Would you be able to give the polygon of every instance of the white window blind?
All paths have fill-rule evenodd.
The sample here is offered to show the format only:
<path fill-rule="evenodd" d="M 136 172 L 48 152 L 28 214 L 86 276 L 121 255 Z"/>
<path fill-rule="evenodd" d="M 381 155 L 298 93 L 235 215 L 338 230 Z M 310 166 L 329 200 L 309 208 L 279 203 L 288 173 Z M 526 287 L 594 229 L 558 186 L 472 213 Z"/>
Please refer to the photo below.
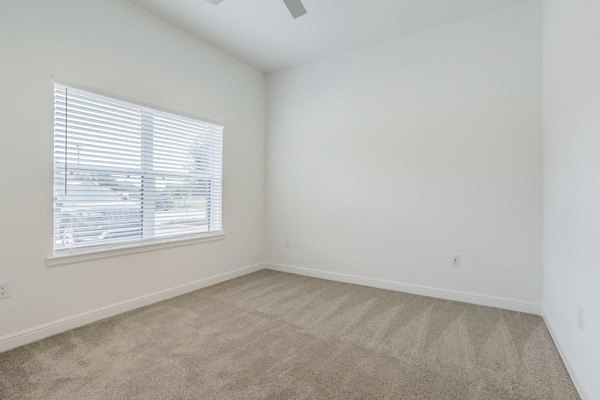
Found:
<path fill-rule="evenodd" d="M 54 98 L 54 251 L 122 243 L 143 242 L 183 236 L 195 237 L 204 234 L 219 234 L 222 229 L 222 126 L 163 112 L 62 85 L 55 85 Z"/>

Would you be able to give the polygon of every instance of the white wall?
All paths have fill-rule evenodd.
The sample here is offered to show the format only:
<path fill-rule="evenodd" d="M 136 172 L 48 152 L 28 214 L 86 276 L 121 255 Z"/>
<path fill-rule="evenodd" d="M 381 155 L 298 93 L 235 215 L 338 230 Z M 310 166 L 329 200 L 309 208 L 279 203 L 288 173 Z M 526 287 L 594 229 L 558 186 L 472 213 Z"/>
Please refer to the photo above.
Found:
<path fill-rule="evenodd" d="M 589 399 L 600 399 L 600 93 L 600 3 L 596 0 L 546 0 L 544 4 L 544 280 L 544 312 L 576 381 Z M 578 306 L 583 307 L 583 331 L 578 328 Z"/>
<path fill-rule="evenodd" d="M 541 304 L 542 242 L 542 156 L 541 1 L 530 1 L 398 39 L 272 74 L 268 77 L 267 170 L 268 260 L 272 262 L 506 298 Z M 462 254 L 462 268 L 450 268 L 450 256 L 456 253 Z"/>
<path fill-rule="evenodd" d="M 0 96 L 0 130 L 2 137 L 0 149 L 0 222 L 0 281 L 9 280 L 12 286 L 11 298 L 0 300 L 0 337 L 52 321 L 256 263 L 263 260 L 264 220 L 265 79 L 264 75 L 203 44 L 126 1 L 99 0 L 91 1 L 65 0 L 55 1 L 3 0 L 0 4 L 0 74 L 2 81 Z M 223 122 L 225 126 L 224 147 L 224 228 L 227 234 L 226 239 L 222 241 L 53 268 L 45 267 L 45 257 L 52 253 L 52 78 L 72 84 L 172 111 Z"/>

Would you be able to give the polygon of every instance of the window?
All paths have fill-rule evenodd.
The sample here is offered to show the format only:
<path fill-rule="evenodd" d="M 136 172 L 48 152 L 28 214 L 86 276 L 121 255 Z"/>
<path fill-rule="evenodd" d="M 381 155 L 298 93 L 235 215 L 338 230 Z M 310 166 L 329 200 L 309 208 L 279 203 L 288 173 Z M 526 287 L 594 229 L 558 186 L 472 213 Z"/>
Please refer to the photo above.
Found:
<path fill-rule="evenodd" d="M 55 85 L 54 96 L 54 251 L 118 244 L 128 245 L 148 241 L 222 233 L 222 126 L 159 111 L 66 86 Z"/>

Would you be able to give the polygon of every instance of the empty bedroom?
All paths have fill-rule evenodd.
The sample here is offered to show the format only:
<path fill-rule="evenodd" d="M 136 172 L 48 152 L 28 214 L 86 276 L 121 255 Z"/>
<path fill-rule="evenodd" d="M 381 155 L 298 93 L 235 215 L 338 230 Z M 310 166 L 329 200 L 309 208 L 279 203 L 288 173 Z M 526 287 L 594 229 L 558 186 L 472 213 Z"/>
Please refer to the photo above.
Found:
<path fill-rule="evenodd" d="M 600 400 L 600 1 L 589 0 L 0 0 L 0 172 L 0 400 L 60 400 L 173 399 Z"/>

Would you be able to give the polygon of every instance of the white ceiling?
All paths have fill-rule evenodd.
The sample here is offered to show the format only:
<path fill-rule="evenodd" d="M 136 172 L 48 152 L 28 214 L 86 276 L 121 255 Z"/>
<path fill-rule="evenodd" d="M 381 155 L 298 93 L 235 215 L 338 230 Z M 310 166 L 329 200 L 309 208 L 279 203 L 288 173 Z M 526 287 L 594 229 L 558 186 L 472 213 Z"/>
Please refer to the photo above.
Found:
<path fill-rule="evenodd" d="M 480 13 L 502 6 L 516 3 L 523 0 L 302 0 L 309 13 L 295 20 L 291 17 L 282 0 L 224 0 L 220 5 L 213 5 L 204 0 L 131 0 L 169 22 L 191 33 L 204 41 L 265 72 L 273 71 L 398 36 Z"/>

